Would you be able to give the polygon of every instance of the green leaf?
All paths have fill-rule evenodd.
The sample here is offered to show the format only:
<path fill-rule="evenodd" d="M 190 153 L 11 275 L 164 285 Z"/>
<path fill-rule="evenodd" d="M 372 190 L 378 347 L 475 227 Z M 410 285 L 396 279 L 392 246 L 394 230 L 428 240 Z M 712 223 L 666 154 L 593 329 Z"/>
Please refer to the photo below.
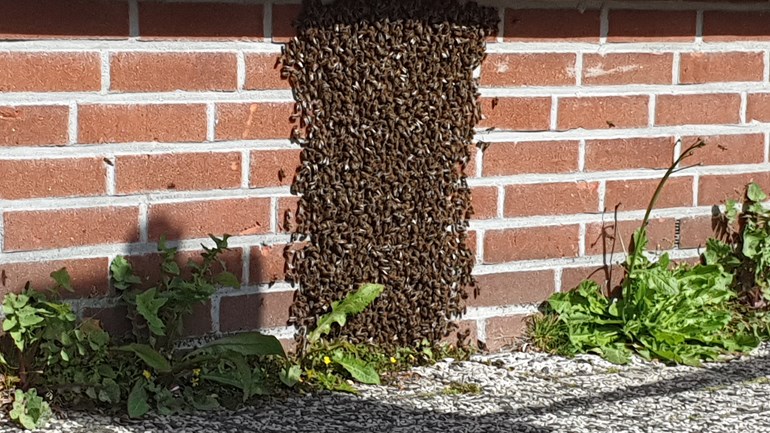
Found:
<path fill-rule="evenodd" d="M 172 368 L 168 360 L 164 356 L 148 345 L 142 344 L 134 343 L 117 348 L 117 350 L 134 353 L 147 364 L 146 365 L 160 373 L 166 373 L 171 372 Z"/>
<path fill-rule="evenodd" d="M 129 417 L 134 418 L 139 418 L 145 415 L 150 409 L 148 402 L 148 395 L 146 391 L 144 381 L 140 379 L 134 385 L 128 397 L 127 406 Z"/>
<path fill-rule="evenodd" d="M 207 344 L 188 355 L 188 359 L 205 352 L 216 352 L 220 353 L 229 351 L 241 354 L 247 356 L 259 356 L 276 355 L 285 358 L 286 356 L 280 341 L 274 336 L 266 335 L 256 332 L 247 332 L 225 337 L 218 339 Z"/>
<path fill-rule="evenodd" d="M 110 268 L 112 279 L 115 287 L 121 290 L 129 289 L 132 285 L 141 283 L 141 279 L 137 276 L 133 274 L 133 270 L 131 264 L 122 256 L 117 256 L 111 263 Z"/>
<path fill-rule="evenodd" d="M 333 361 L 343 367 L 356 380 L 361 383 L 379 385 L 380 383 L 380 378 L 378 373 L 373 366 L 361 360 L 350 355 L 339 352 L 334 352 L 332 357 Z"/>
<path fill-rule="evenodd" d="M 166 298 L 157 298 L 157 288 L 151 288 L 140 294 L 136 295 L 136 306 L 137 310 L 147 322 L 150 330 L 154 335 L 165 336 L 165 325 L 158 315 L 159 309 L 169 300 Z"/>
<path fill-rule="evenodd" d="M 355 292 L 350 294 L 340 302 L 336 302 L 332 304 L 332 312 L 326 314 L 319 319 L 316 327 L 308 336 L 308 341 L 313 342 L 318 340 L 322 336 L 328 334 L 331 330 L 331 325 L 336 322 L 340 326 L 344 326 L 346 322 L 347 316 L 361 312 L 375 300 L 384 291 L 384 286 L 380 284 L 364 284 Z"/>
<path fill-rule="evenodd" d="M 287 366 L 279 372 L 279 378 L 286 386 L 290 388 L 294 386 L 298 383 L 302 373 L 302 367 L 296 364 L 291 365 Z"/>
<path fill-rule="evenodd" d="M 70 292 L 73 292 L 74 290 L 71 284 L 71 278 L 66 268 L 62 268 L 57 271 L 52 272 L 50 275 L 52 279 L 56 282 L 57 286 L 61 287 L 65 289 Z"/>
<path fill-rule="evenodd" d="M 113 379 L 107 378 L 102 381 L 102 387 L 98 394 L 98 399 L 103 402 L 111 403 L 116 404 L 120 402 L 120 386 Z"/>
<path fill-rule="evenodd" d="M 237 277 L 233 274 L 229 272 L 223 271 L 216 276 L 216 282 L 220 285 L 225 287 L 240 288 L 240 283 Z"/>
<path fill-rule="evenodd" d="M 765 201 L 767 199 L 767 195 L 765 193 L 757 183 L 751 182 L 748 186 L 747 196 L 749 200 L 756 203 Z"/>

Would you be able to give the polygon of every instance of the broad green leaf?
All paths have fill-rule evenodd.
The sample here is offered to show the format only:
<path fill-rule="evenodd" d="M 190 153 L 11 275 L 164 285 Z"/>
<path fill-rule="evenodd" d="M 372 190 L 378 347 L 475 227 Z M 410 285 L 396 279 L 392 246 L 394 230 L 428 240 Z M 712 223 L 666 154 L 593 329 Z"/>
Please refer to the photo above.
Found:
<path fill-rule="evenodd" d="M 51 278 L 55 281 L 57 285 L 65 289 L 70 292 L 73 292 L 74 290 L 71 284 L 71 278 L 65 267 L 55 271 L 50 274 Z"/>
<path fill-rule="evenodd" d="M 364 284 L 355 292 L 350 294 L 340 302 L 333 303 L 331 312 L 326 314 L 319 319 L 316 327 L 312 332 L 308 334 L 308 341 L 313 342 L 318 340 L 322 336 L 328 334 L 331 330 L 331 324 L 336 323 L 340 326 L 344 326 L 346 322 L 347 316 L 361 312 L 375 300 L 384 290 L 384 286 L 379 284 Z"/>
<path fill-rule="evenodd" d="M 237 277 L 233 274 L 229 272 L 225 272 L 223 271 L 216 276 L 216 282 L 220 285 L 225 287 L 240 288 L 240 283 Z"/>
<path fill-rule="evenodd" d="M 334 352 L 332 357 L 333 361 L 343 367 L 357 381 L 366 384 L 371 384 L 380 385 L 380 378 L 378 373 L 373 366 L 359 359 L 349 355 L 338 352 Z"/>
<path fill-rule="evenodd" d="M 221 338 L 205 345 L 199 349 L 191 353 L 187 358 L 191 358 L 205 352 L 222 352 L 229 351 L 241 354 L 247 356 L 258 356 L 277 355 L 285 358 L 286 356 L 280 341 L 274 336 L 266 335 L 256 332 L 249 332 Z"/>
<path fill-rule="evenodd" d="M 111 274 L 115 287 L 121 290 L 129 289 L 132 285 L 141 283 L 141 279 L 137 276 L 133 274 L 133 270 L 131 264 L 122 256 L 117 256 L 112 262 L 110 266 Z"/>
<path fill-rule="evenodd" d="M 147 322 L 150 330 L 154 335 L 165 336 L 165 325 L 158 315 L 159 309 L 169 300 L 166 298 L 161 298 L 157 297 L 157 288 L 151 288 L 136 296 L 136 306 L 137 310 Z"/>
<path fill-rule="evenodd" d="M 139 418 L 145 415 L 150 409 L 148 402 L 149 397 L 146 391 L 143 379 L 139 379 L 134 385 L 127 399 L 127 408 L 129 417 L 134 418 Z"/>
<path fill-rule="evenodd" d="M 102 381 L 102 387 L 98 394 L 98 399 L 103 402 L 111 403 L 116 404 L 120 402 L 120 387 L 113 379 L 107 378 Z"/>
<path fill-rule="evenodd" d="M 302 373 L 302 369 L 298 364 L 293 364 L 282 369 L 279 373 L 279 379 L 288 387 L 292 387 L 296 385 L 299 381 Z"/>
<path fill-rule="evenodd" d="M 164 356 L 148 345 L 142 344 L 134 343 L 117 348 L 117 350 L 134 353 L 147 364 L 146 365 L 155 370 L 161 373 L 166 373 L 171 372 L 172 368 L 168 360 Z"/>
<path fill-rule="evenodd" d="M 762 202 L 766 200 L 767 196 L 760 186 L 753 182 L 748 185 L 747 198 L 753 202 Z"/>

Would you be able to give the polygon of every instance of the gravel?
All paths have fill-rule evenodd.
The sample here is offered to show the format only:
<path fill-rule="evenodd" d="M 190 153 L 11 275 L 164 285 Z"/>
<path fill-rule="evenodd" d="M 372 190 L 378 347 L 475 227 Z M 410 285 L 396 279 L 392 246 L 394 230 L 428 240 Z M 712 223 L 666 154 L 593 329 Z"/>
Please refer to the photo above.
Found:
<path fill-rule="evenodd" d="M 616 366 L 590 354 L 568 359 L 537 353 L 515 352 L 475 356 L 471 361 L 458 362 L 448 359 L 430 367 L 421 367 L 402 374 L 390 386 L 360 386 L 360 395 L 329 393 L 278 399 L 266 399 L 256 406 L 236 411 L 149 418 L 140 421 L 78 413 L 51 422 L 44 431 L 80 433 L 208 432 L 225 433 L 258 432 L 653 432 L 770 432 L 770 345 L 765 345 L 748 356 L 734 359 L 729 362 L 709 364 L 702 368 L 665 366 L 659 363 L 636 360 L 628 366 Z M 7 420 L 1 420 L 0 432 L 17 431 Z"/>

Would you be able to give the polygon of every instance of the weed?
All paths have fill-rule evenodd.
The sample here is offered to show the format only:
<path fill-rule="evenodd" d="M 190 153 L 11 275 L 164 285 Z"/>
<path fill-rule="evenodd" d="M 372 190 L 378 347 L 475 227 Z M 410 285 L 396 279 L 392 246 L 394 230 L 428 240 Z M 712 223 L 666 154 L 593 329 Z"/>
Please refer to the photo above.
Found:
<path fill-rule="evenodd" d="M 473 383 L 461 382 L 453 381 L 446 387 L 442 391 L 442 395 L 477 395 L 481 393 L 483 389 L 479 384 Z"/>
<path fill-rule="evenodd" d="M 12 409 L 9 414 L 11 419 L 17 422 L 26 429 L 33 430 L 43 426 L 52 415 L 50 407 L 41 397 L 37 395 L 37 391 L 33 388 L 25 392 L 19 389 L 16 389 Z"/>

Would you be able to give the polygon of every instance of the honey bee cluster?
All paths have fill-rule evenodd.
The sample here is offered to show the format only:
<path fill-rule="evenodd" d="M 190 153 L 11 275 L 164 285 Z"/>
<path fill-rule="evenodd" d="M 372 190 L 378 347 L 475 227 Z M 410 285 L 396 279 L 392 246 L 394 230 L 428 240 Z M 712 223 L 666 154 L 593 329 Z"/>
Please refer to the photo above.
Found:
<path fill-rule="evenodd" d="M 308 243 L 289 258 L 289 279 L 300 286 L 291 314 L 299 329 L 312 329 L 318 317 L 330 310 L 332 301 L 339 300 L 365 282 L 383 283 L 387 289 L 367 310 L 351 319 L 338 333 L 353 342 L 371 342 L 387 347 L 419 344 L 423 338 L 436 342 L 453 330 L 452 319 L 464 312 L 464 299 L 475 284 L 471 274 L 475 259 L 466 245 L 467 223 L 472 211 L 464 173 L 476 123 L 480 120 L 479 95 L 473 73 L 484 57 L 486 37 L 497 27 L 498 15 L 494 9 L 448 1 L 397 1 L 340 0 L 327 6 L 318 1 L 306 2 L 298 20 L 296 37 L 286 45 L 282 56 L 283 72 L 294 90 L 301 127 L 296 136 L 302 145 L 302 164 L 293 183 L 293 192 L 300 195 L 294 239 Z"/>

